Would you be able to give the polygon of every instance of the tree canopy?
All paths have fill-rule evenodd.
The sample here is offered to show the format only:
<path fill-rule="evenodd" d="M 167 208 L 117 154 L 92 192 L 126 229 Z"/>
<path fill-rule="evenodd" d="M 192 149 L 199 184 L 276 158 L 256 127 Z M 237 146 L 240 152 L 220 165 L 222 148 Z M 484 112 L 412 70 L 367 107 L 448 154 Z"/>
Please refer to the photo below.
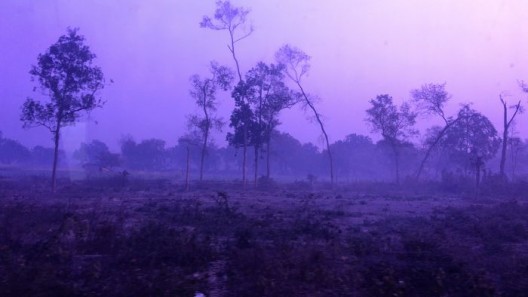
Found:
<path fill-rule="evenodd" d="M 78 34 L 78 29 L 68 29 L 67 33 L 59 38 L 57 42 L 50 46 L 43 54 L 39 54 L 36 65 L 32 67 L 30 72 L 32 79 L 38 82 L 40 89 L 49 101 L 44 102 L 31 98 L 27 98 L 22 107 L 21 120 L 25 127 L 44 126 L 53 134 L 54 146 L 54 159 L 52 173 L 52 189 L 55 190 L 56 170 L 58 157 L 60 132 L 63 127 L 74 124 L 84 112 L 88 112 L 103 105 L 104 101 L 96 93 L 105 86 L 103 73 L 99 67 L 92 64 L 96 56 L 85 43 L 85 38 Z"/>

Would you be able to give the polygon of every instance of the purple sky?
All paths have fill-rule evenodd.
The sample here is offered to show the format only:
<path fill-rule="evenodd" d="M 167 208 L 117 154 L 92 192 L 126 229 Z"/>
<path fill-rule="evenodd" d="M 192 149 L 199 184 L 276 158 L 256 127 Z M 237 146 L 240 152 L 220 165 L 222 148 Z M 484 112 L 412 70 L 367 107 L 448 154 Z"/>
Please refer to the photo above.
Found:
<path fill-rule="evenodd" d="M 289 43 L 299 47 L 312 56 L 311 74 L 305 81 L 305 89 L 321 98 L 318 104 L 333 142 L 351 133 L 369 134 L 370 130 L 364 121 L 368 100 L 382 93 L 390 93 L 398 103 L 408 99 L 410 90 L 428 82 L 447 82 L 447 89 L 454 96 L 447 110 L 452 115 L 462 102 L 471 102 L 501 130 L 501 108 L 498 97 L 501 92 L 508 92 L 510 101 L 527 99 L 518 91 L 517 80 L 528 80 L 528 1 L 521 0 L 445 0 L 317 0 L 240 0 L 231 2 L 252 9 L 250 17 L 255 28 L 254 34 L 239 44 L 238 49 L 242 70 L 246 71 L 259 61 L 272 62 L 274 53 L 282 44 Z M 208 62 L 214 59 L 223 64 L 234 66 L 226 46 L 227 33 L 201 29 L 198 25 L 203 15 L 212 15 L 215 7 L 214 1 L 196 0 L 76 0 L 53 0 L 43 1 L 21 0 L 1 0 L 0 5 L 0 129 L 6 137 L 15 138 L 27 145 L 43 144 L 51 146 L 51 136 L 45 128 L 22 129 L 19 119 L 21 105 L 27 96 L 35 96 L 28 72 L 36 57 L 65 33 L 67 26 L 78 27 L 97 57 L 96 62 L 115 83 L 104 90 L 102 95 L 108 101 L 104 109 L 94 111 L 88 119 L 64 131 L 64 149 L 75 149 L 82 140 L 101 139 L 115 149 L 121 137 L 130 133 L 137 140 L 152 137 L 165 139 L 171 146 L 185 132 L 185 115 L 196 111 L 189 93 L 189 78 L 193 73 L 206 74 Z M 301 140 L 322 144 L 318 127 L 309 122 L 299 107 L 282 114 L 280 130 L 288 132 Z M 226 120 L 234 105 L 227 93 L 219 95 L 221 104 L 219 112 Z M 516 129 L 523 138 L 527 138 L 528 115 L 520 115 Z M 433 121 L 420 119 L 420 128 L 428 127 Z M 218 144 L 225 145 L 223 133 L 216 136 Z"/>

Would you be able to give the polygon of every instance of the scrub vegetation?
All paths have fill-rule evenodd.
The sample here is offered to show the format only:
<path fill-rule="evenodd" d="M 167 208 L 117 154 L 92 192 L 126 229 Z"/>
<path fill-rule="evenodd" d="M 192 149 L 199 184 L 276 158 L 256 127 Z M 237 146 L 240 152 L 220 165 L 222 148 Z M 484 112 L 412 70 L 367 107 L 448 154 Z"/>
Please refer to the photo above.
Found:
<path fill-rule="evenodd" d="M 261 54 L 275 59 L 245 66 L 244 47 L 257 32 L 251 24 L 251 10 L 218 0 L 215 12 L 195 24 L 216 34 L 225 34 L 231 66 L 212 61 L 183 85 L 196 110 L 187 113 L 185 134 L 174 136 L 175 146 L 159 138 L 138 139 L 124 135 L 117 148 L 90 137 L 71 152 L 64 149 L 64 127 L 76 125 L 94 110 L 103 108 L 109 97 L 102 91 L 108 84 L 92 49 L 78 28 L 69 29 L 38 56 L 30 71 L 35 93 L 21 105 L 20 124 L 27 128 L 45 127 L 51 134 L 51 147 L 37 146 L 30 148 L 0 132 L 0 296 L 440 296 L 528 296 L 528 140 L 520 139 L 515 122 L 523 114 L 527 84 L 519 80 L 518 97 L 498 93 L 497 109 L 503 121 L 502 132 L 470 103 L 461 104 L 451 115 L 446 111 L 452 97 L 445 82 L 428 82 L 409 91 L 409 101 L 383 93 L 360 99 L 370 104 L 362 115 L 377 141 L 352 131 L 343 139 L 335 140 L 319 107 L 320 99 L 306 78 L 317 69 L 311 69 L 311 56 L 295 45 L 285 44 L 274 53 Z M 282 112 L 300 106 L 310 120 L 299 124 L 299 129 L 315 129 L 321 133 L 322 147 L 300 141 L 279 129 Z M 227 117 L 219 111 L 220 98 L 226 95 L 233 100 L 233 110 Z M 225 138 L 226 147 L 219 146 L 213 137 L 219 133 Z"/>

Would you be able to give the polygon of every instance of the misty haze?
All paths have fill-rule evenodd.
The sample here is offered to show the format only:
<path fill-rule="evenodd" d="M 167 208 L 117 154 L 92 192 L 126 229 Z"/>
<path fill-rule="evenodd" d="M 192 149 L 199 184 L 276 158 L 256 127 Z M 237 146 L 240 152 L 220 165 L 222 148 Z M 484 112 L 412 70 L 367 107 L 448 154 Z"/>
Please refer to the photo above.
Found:
<path fill-rule="evenodd" d="M 502 1 L 364 0 L 209 1 L 183 0 L 48 1 L 6 0 L 0 2 L 0 218 L 0 296 L 528 296 L 528 116 L 528 4 L 521 0 Z"/>

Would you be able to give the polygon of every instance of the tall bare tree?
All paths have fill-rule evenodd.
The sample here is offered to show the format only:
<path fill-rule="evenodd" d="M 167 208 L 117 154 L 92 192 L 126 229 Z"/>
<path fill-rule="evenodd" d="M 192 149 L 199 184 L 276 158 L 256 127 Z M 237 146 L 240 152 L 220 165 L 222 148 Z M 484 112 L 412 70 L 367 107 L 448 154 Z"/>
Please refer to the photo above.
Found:
<path fill-rule="evenodd" d="M 104 105 L 104 101 L 95 94 L 104 87 L 104 78 L 102 70 L 92 63 L 96 56 L 84 42 L 84 37 L 78 34 L 78 29 L 68 29 L 67 33 L 59 38 L 57 42 L 50 46 L 44 54 L 39 54 L 36 65 L 32 67 L 30 73 L 33 79 L 38 81 L 41 90 L 50 100 L 44 103 L 29 97 L 23 105 L 21 119 L 25 127 L 41 126 L 45 127 L 53 134 L 54 148 L 54 157 L 52 171 L 52 192 L 56 187 L 56 173 L 59 150 L 60 137 L 62 128 L 74 124 L 81 116 L 83 112 L 87 112 Z"/>
<path fill-rule="evenodd" d="M 517 104 L 508 106 L 506 101 L 502 93 L 499 97 L 503 108 L 503 126 L 502 145 L 501 152 L 500 169 L 499 173 L 501 177 L 505 178 L 505 168 L 507 149 L 509 137 L 509 130 L 511 125 L 515 118 L 518 114 L 523 112 L 523 108 L 521 105 L 520 99 Z M 509 119 L 508 117 L 508 109 L 512 109 L 513 113 Z"/>
<path fill-rule="evenodd" d="M 203 181 L 203 171 L 205 158 L 210 136 L 211 129 L 216 128 L 220 130 L 223 124 L 222 120 L 215 113 L 217 109 L 216 93 L 218 88 L 226 91 L 230 88 L 233 78 L 233 74 L 230 69 L 215 62 L 211 62 L 210 67 L 210 71 L 211 77 L 207 78 L 202 78 L 198 75 L 193 75 L 190 79 L 192 87 L 190 93 L 191 97 L 195 100 L 196 105 L 201 109 L 202 115 L 194 114 L 189 117 L 189 126 L 198 130 L 200 134 L 202 142 L 199 180 Z"/>
<path fill-rule="evenodd" d="M 420 89 L 415 89 L 410 92 L 418 111 L 427 116 L 436 116 L 441 118 L 444 123 L 443 127 L 439 129 L 435 136 L 427 143 L 427 148 L 426 153 L 420 164 L 416 174 L 417 181 L 420 177 L 424 167 L 433 150 L 445 134 L 447 130 L 455 124 L 459 119 L 458 117 L 454 118 L 446 115 L 444 109 L 445 105 L 451 96 L 445 89 L 446 83 L 440 84 L 433 84 L 431 83 L 422 85 Z"/>
<path fill-rule="evenodd" d="M 253 33 L 253 26 L 246 27 L 247 17 L 250 11 L 246 8 L 233 6 L 229 1 L 217 1 L 214 17 L 204 16 L 200 24 L 201 27 L 219 31 L 227 31 L 229 35 L 229 44 L 227 45 L 228 49 L 231 54 L 236 66 L 239 82 L 243 80 L 240 64 L 236 52 L 236 46 L 239 42 L 248 37 Z M 243 163 L 242 174 L 243 184 L 245 187 L 246 181 L 246 166 L 247 152 L 248 132 L 246 126 L 243 133 Z"/>
<path fill-rule="evenodd" d="M 321 115 L 317 110 L 315 106 L 314 97 L 307 93 L 305 91 L 302 84 L 302 78 L 307 75 L 310 68 L 310 62 L 311 57 L 298 48 L 289 45 L 285 45 L 279 49 L 275 56 L 278 63 L 284 65 L 286 74 L 298 88 L 303 99 L 304 106 L 309 108 L 312 112 L 320 128 L 325 140 L 327 154 L 328 156 L 330 168 L 330 179 L 332 184 L 334 181 L 334 173 L 332 153 L 331 151 L 328 134 L 324 126 Z"/>

